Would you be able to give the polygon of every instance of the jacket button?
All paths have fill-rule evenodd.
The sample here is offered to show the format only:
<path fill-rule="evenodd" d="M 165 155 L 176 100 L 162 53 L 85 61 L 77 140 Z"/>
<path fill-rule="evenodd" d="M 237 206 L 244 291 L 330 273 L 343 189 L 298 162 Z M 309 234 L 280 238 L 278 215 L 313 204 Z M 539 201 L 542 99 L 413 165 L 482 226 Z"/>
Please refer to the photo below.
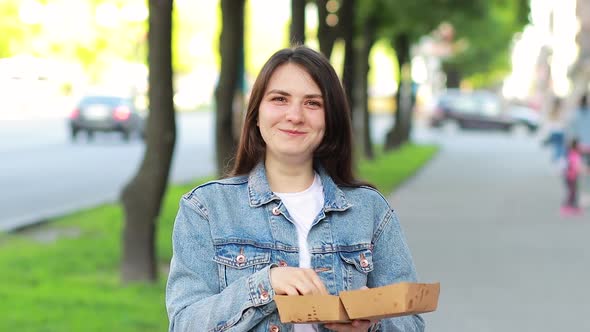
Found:
<path fill-rule="evenodd" d="M 263 302 L 264 301 L 268 300 L 269 296 L 268 292 L 267 291 L 263 291 L 262 293 L 261 291 L 260 298 Z"/>
<path fill-rule="evenodd" d="M 279 332 L 280 330 L 280 329 L 277 325 L 273 325 L 271 326 L 269 331 L 272 332 Z"/>
<path fill-rule="evenodd" d="M 360 263 L 361 267 L 365 268 L 369 266 L 369 263 L 367 259 L 361 259 Z"/>
<path fill-rule="evenodd" d="M 245 255 L 241 254 L 239 254 L 236 258 L 236 262 L 240 264 L 244 263 L 246 260 L 246 259 Z"/>
<path fill-rule="evenodd" d="M 278 264 L 280 268 L 281 267 L 285 267 L 289 265 L 283 260 L 280 260 Z"/>
<path fill-rule="evenodd" d="M 280 215 L 281 213 L 278 207 L 274 207 L 272 210 L 272 214 L 276 216 Z"/>

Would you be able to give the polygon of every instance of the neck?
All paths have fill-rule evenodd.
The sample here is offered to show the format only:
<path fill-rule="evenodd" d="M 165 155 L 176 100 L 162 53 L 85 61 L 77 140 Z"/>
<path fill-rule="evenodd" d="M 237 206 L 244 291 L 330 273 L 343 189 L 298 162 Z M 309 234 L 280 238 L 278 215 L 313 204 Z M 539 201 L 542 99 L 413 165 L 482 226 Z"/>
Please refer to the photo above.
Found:
<path fill-rule="evenodd" d="M 267 159 L 265 162 L 266 173 L 270 188 L 274 192 L 286 193 L 303 191 L 311 186 L 314 180 L 313 160 L 295 164 L 289 162 L 287 163 L 274 159 Z"/>

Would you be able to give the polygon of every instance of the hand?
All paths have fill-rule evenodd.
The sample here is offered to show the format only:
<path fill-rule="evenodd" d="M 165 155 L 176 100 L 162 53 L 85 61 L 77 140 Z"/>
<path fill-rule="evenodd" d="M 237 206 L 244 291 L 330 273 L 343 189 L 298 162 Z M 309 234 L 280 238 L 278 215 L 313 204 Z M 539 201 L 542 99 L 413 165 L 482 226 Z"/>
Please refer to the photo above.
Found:
<path fill-rule="evenodd" d="M 379 320 L 355 320 L 350 323 L 335 323 L 325 324 L 324 327 L 334 331 L 350 332 L 354 332 L 359 331 L 366 332 L 372 325 L 377 323 Z M 364 286 L 360 289 L 368 289 L 368 287 Z"/>
<path fill-rule="evenodd" d="M 350 323 L 333 323 L 323 325 L 330 330 L 345 332 L 364 332 L 368 331 L 372 324 L 376 323 L 376 321 L 362 320 L 355 320 Z"/>
<path fill-rule="evenodd" d="M 313 269 L 290 267 L 275 267 L 270 270 L 270 282 L 276 295 L 308 295 L 312 294 L 321 295 L 326 295 L 328 292 L 320 278 Z"/>

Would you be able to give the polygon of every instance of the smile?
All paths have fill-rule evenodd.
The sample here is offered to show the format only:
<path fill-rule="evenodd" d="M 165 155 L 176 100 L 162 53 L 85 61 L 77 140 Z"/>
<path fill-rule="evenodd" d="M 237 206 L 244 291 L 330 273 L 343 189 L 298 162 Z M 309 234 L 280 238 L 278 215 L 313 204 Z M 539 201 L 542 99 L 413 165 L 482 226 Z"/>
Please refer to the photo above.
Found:
<path fill-rule="evenodd" d="M 290 130 L 280 129 L 280 131 L 290 135 L 297 135 L 297 136 L 305 134 L 305 132 L 303 132 L 295 130 Z"/>

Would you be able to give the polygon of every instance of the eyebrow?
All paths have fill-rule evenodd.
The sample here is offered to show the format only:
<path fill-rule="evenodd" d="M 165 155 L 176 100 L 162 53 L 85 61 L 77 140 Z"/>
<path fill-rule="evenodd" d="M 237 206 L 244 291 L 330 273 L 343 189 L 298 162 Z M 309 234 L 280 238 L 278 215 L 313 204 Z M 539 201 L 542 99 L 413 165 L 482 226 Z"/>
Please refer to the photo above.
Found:
<path fill-rule="evenodd" d="M 274 89 L 269 91 L 265 94 L 268 95 L 274 93 L 279 94 L 285 96 L 291 96 L 291 94 L 285 91 L 277 89 Z M 321 94 L 308 94 L 303 96 L 305 97 L 303 98 L 318 98 L 322 99 L 323 98 Z"/>

